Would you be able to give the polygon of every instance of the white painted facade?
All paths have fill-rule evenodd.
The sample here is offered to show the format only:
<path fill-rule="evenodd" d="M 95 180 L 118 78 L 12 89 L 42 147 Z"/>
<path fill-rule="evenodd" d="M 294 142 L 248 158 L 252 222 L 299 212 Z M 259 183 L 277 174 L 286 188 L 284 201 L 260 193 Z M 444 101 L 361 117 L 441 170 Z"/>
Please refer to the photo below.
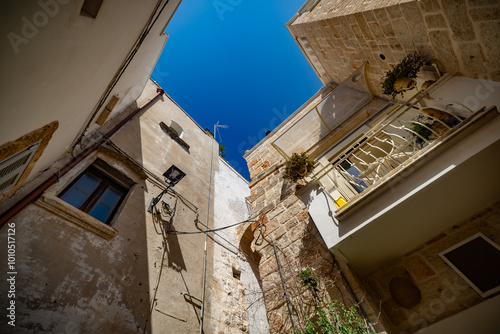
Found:
<path fill-rule="evenodd" d="M 212 328 L 216 333 L 218 329 L 222 330 L 229 324 L 224 324 L 225 320 L 237 329 L 240 319 L 244 326 L 244 332 L 252 334 L 264 334 L 269 333 L 269 325 L 261 287 L 251 264 L 242 252 L 238 240 L 237 232 L 241 226 L 235 226 L 214 233 L 214 260 L 213 267 L 214 279 L 222 284 L 221 289 L 212 291 L 214 299 L 223 298 L 228 308 L 213 310 Z M 219 157 L 219 163 L 214 178 L 214 228 L 220 228 L 242 222 L 250 217 L 251 212 L 246 200 L 250 195 L 249 183 L 223 159 Z M 233 314 L 226 313 L 229 309 L 233 309 Z"/>
<path fill-rule="evenodd" d="M 84 1 L 50 0 L 24 2 L 3 2 L 0 6 L 1 19 L 0 32 L 3 37 L 1 43 L 0 69 L 2 76 L 0 83 L 3 105 L 0 115 L 0 145 L 16 139 L 53 121 L 59 121 L 59 126 L 46 149 L 32 171 L 28 180 L 32 179 L 58 159 L 74 145 L 86 124 L 90 124 L 89 130 L 99 128 L 95 121 L 114 94 L 120 99 L 108 119 L 134 101 L 140 96 L 168 37 L 164 32 L 165 28 L 179 4 L 179 0 L 169 1 L 132 60 L 101 108 L 93 115 L 94 110 L 114 76 L 133 48 L 151 16 L 157 4 L 164 5 L 164 1 L 148 0 L 144 1 L 116 0 L 103 1 L 95 18 L 82 15 L 81 10 Z"/>

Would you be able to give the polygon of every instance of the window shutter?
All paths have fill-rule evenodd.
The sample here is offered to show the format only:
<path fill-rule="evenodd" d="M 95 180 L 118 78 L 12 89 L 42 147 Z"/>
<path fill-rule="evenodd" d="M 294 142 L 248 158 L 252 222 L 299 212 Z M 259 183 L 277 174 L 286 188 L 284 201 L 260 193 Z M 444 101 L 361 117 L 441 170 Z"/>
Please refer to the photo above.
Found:
<path fill-rule="evenodd" d="M 0 195 L 4 194 L 16 184 L 28 165 L 32 158 L 34 154 L 37 150 L 41 142 L 41 140 L 33 145 L 7 158 L 0 162 Z"/>

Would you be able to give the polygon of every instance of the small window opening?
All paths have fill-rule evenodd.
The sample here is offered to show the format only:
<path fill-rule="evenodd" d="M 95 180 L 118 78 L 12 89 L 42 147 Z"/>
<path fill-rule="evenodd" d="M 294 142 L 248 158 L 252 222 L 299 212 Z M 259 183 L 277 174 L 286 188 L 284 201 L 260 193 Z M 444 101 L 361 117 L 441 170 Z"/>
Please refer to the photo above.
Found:
<path fill-rule="evenodd" d="M 82 16 L 90 17 L 95 19 L 98 13 L 101 6 L 103 0 L 85 0 L 83 4 L 80 13 L 81 17 Z"/>
<path fill-rule="evenodd" d="M 179 138 L 182 138 L 184 132 L 183 131 L 182 127 L 177 123 L 173 121 L 171 121 L 170 128 L 174 130 Z"/>
<path fill-rule="evenodd" d="M 380 59 L 385 60 L 386 58 L 384 54 L 381 54 L 379 55 Z"/>
<path fill-rule="evenodd" d="M 161 130 L 170 136 L 170 137 L 180 145 L 188 152 L 189 152 L 189 145 L 180 137 L 182 137 L 184 132 L 182 128 L 176 122 L 172 121 L 170 126 L 167 126 L 165 123 L 161 122 L 159 123 Z"/>
<path fill-rule="evenodd" d="M 233 267 L 232 269 L 233 275 L 233 277 L 237 279 L 238 280 L 240 280 L 241 275 L 241 271 L 238 270 Z"/>

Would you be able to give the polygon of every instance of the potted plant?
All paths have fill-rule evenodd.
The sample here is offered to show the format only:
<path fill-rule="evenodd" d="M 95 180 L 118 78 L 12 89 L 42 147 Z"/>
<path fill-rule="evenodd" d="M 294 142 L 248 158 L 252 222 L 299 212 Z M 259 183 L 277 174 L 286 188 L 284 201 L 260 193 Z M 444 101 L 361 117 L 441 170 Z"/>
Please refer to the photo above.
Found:
<path fill-rule="evenodd" d="M 461 122 L 461 117 L 452 115 L 452 113 L 432 108 L 419 109 L 422 113 L 413 121 L 409 132 L 410 132 L 416 145 L 421 149 L 427 141 L 433 140 L 441 136 Z"/>
<path fill-rule="evenodd" d="M 431 138 L 432 132 L 429 128 L 432 126 L 428 118 L 423 116 L 424 115 L 419 115 L 414 123 L 413 121 L 410 133 L 413 138 L 415 143 L 417 147 L 422 148 L 426 142 Z"/>
<path fill-rule="evenodd" d="M 292 157 L 287 160 L 285 164 L 285 170 L 283 176 L 286 179 L 292 182 L 296 182 L 301 179 L 308 175 L 314 170 L 315 162 L 309 158 L 305 152 L 300 153 L 302 154 L 293 153 Z"/>
<path fill-rule="evenodd" d="M 424 63 L 423 59 L 416 53 L 409 54 L 405 57 L 395 66 L 394 65 L 390 71 L 388 71 L 381 82 L 383 95 L 391 95 L 393 99 L 399 94 L 401 94 L 402 98 L 405 91 L 415 88 L 417 74 Z"/>

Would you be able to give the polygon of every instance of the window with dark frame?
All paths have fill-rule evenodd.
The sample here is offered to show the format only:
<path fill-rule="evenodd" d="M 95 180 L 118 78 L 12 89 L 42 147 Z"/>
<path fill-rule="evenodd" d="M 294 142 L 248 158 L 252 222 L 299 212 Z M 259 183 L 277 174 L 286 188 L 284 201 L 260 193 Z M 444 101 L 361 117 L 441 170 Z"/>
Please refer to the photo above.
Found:
<path fill-rule="evenodd" d="M 447 263 L 469 283 L 474 290 L 484 297 L 485 297 L 500 291 L 500 247 L 491 240 L 480 233 L 477 234 L 455 245 L 439 254 L 443 260 Z"/>
<path fill-rule="evenodd" d="M 59 197 L 66 202 L 104 223 L 109 225 L 114 215 L 128 192 L 128 189 L 123 186 L 95 167 L 92 166 L 87 169 L 62 192 Z"/>

